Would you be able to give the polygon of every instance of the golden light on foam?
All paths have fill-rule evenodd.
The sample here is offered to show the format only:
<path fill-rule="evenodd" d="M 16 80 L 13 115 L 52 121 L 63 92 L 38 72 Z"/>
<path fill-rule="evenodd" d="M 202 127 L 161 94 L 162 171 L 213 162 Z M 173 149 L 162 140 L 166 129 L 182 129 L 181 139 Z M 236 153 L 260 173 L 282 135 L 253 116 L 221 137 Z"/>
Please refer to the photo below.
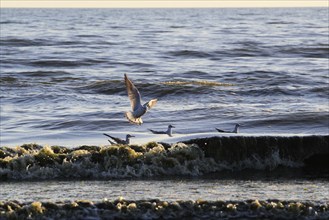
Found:
<path fill-rule="evenodd" d="M 193 1 L 187 0 L 132 0 L 128 1 L 122 0 L 102 0 L 98 1 L 64 0 L 52 0 L 54 1 L 42 0 L 33 1 L 25 0 L 1 0 L 0 6 L 3 8 L 8 7 L 20 7 L 33 8 L 37 7 L 44 8 L 113 8 L 189 8 L 194 7 L 201 8 L 208 7 L 206 8 L 219 7 L 280 7 L 329 7 L 329 1 L 325 0 L 316 0 L 312 1 L 300 0 L 271 0 L 267 1 L 267 0 L 262 1 L 258 0 L 251 1 L 247 0 L 215 0 L 201 1 L 197 0 Z"/>
<path fill-rule="evenodd" d="M 234 86 L 234 84 L 227 83 L 223 83 L 210 81 L 205 81 L 199 80 L 201 81 L 170 81 L 162 82 L 162 84 L 169 85 L 193 85 L 210 86 Z"/>

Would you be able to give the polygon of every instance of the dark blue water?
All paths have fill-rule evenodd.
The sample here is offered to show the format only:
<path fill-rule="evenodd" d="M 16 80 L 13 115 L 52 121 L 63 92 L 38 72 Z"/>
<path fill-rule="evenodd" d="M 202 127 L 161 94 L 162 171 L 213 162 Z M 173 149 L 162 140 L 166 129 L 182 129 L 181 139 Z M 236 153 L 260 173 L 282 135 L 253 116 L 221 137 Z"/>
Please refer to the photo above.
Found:
<path fill-rule="evenodd" d="M 245 217 L 243 219 L 328 219 L 328 177 L 325 158 L 328 154 L 326 142 L 329 131 L 329 52 L 328 25 L 329 11 L 325 8 L 273 9 L 1 9 L 0 54 L 1 140 L 0 159 L 0 219 L 34 217 L 96 219 L 116 217 L 124 219 L 134 218 L 179 218 L 183 216 L 208 219 Z M 241 136 L 251 136 L 255 138 L 238 138 L 233 134 L 226 140 L 228 146 L 222 146 L 224 139 L 216 139 L 222 148 L 212 151 L 213 142 L 202 141 L 203 149 L 193 145 L 152 146 L 111 148 L 103 147 L 82 147 L 73 151 L 69 150 L 79 145 L 108 145 L 104 132 L 123 137 L 129 132 L 135 135 L 133 144 L 160 140 L 163 136 L 154 136 L 146 129 L 165 130 L 169 123 L 175 125 L 173 138 L 165 137 L 170 142 L 178 142 L 182 138 L 193 138 L 219 135 L 214 127 L 230 131 L 236 122 L 241 124 Z M 124 117 L 124 112 L 131 109 L 123 79 L 125 72 L 140 90 L 144 102 L 157 97 L 158 104 L 144 116 L 142 126 L 131 125 Z M 26 143 L 67 146 L 67 148 L 32 145 L 17 146 Z M 255 209 L 255 201 L 268 199 L 268 203 Z M 81 199 L 102 202 L 95 206 L 92 202 L 72 202 Z M 236 150 L 225 159 L 222 153 L 231 152 L 229 147 Z M 115 201 L 113 210 L 105 197 Z M 210 203 L 217 200 L 225 200 L 224 205 Z M 309 135 L 318 135 L 306 139 L 311 141 L 298 141 Z M 166 206 L 162 203 L 153 199 L 168 201 Z M 209 153 L 205 154 L 203 150 L 207 144 Z M 134 200 L 126 203 L 121 197 Z M 278 137 L 300 135 L 296 138 Z M 218 157 L 225 161 L 214 161 Z M 306 164 L 314 168 L 307 170 Z M 240 161 L 244 154 L 249 156 Z M 44 202 L 58 202 L 50 205 Z"/>
<path fill-rule="evenodd" d="M 215 132 L 215 127 L 232 130 L 235 123 L 242 123 L 241 133 L 260 134 L 329 134 L 329 91 L 328 60 L 329 56 L 328 27 L 328 9 L 324 8 L 293 9 L 1 9 L 1 65 L 1 146 L 35 142 L 54 144 L 70 142 L 76 144 L 107 144 L 102 132 L 149 134 L 147 128 L 164 130 L 168 124 L 175 124 L 177 133 Z M 144 123 L 141 127 L 129 124 L 124 117 L 124 112 L 131 109 L 123 80 L 125 72 L 140 90 L 144 101 L 154 98 L 159 98 L 156 107 L 143 117 Z"/>

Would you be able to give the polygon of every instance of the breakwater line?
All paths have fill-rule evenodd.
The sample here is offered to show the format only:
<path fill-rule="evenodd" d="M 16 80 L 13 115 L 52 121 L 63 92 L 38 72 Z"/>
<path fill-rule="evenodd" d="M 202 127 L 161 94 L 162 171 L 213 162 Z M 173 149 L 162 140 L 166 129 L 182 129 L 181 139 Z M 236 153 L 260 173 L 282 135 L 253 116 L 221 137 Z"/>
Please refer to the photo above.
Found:
<path fill-rule="evenodd" d="M 144 145 L 132 145 L 94 146 L 82 146 L 71 149 L 61 146 L 42 146 L 35 144 L 27 144 L 14 148 L 0 147 L 0 180 L 47 179 L 74 179 L 78 178 L 101 179 L 134 178 L 168 176 L 197 176 L 224 171 L 240 171 L 245 169 L 271 171 L 279 167 L 304 169 L 313 171 L 317 173 L 328 174 L 327 157 L 329 153 L 329 136 L 278 137 L 215 137 L 196 139 L 180 143 L 171 144 L 151 142 Z"/>
<path fill-rule="evenodd" d="M 329 162 L 327 159 L 329 155 L 329 135 L 314 135 L 310 136 L 226 136 L 194 139 L 183 142 L 189 144 L 196 144 L 205 152 L 205 156 L 214 158 L 217 161 L 225 161 L 230 164 L 250 160 L 255 163 L 259 162 L 261 167 L 267 159 L 272 158 L 272 161 L 267 161 L 269 168 L 272 166 L 276 167 L 275 162 L 281 163 L 280 162 L 289 164 L 298 163 L 309 168 L 318 169 L 323 169 L 329 172 Z"/>

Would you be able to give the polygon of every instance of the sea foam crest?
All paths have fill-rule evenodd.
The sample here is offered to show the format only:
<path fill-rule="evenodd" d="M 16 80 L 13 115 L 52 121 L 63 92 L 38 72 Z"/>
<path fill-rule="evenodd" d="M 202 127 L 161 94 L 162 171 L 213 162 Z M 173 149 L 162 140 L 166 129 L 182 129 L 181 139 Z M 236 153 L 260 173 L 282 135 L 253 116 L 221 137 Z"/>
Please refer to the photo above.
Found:
<path fill-rule="evenodd" d="M 177 143 L 172 145 L 162 144 L 152 142 L 142 146 L 134 145 L 119 145 L 99 147 L 97 146 L 83 146 L 73 149 L 55 146 L 24 145 L 14 148 L 0 147 L 0 179 L 43 179 L 66 178 L 132 178 L 166 176 L 200 176 L 206 174 L 225 170 L 260 169 L 273 169 L 280 165 L 287 166 L 297 166 L 300 164 L 281 158 L 279 152 L 275 151 L 267 157 L 260 157 L 255 154 L 250 158 L 244 160 L 232 162 L 222 161 L 215 161 L 214 158 L 205 156 L 205 152 L 196 144 L 191 144 Z"/>
<path fill-rule="evenodd" d="M 295 168 L 304 166 L 302 162 L 293 161 L 288 159 L 281 158 L 279 150 L 275 150 L 265 158 L 261 158 L 258 154 L 254 154 L 249 158 L 245 159 L 241 161 L 237 161 L 229 164 L 227 162 L 223 162 L 222 164 L 223 166 L 224 164 L 227 169 L 236 170 L 241 170 L 250 168 L 260 170 L 273 170 L 279 166 L 290 167 L 295 167 Z"/>

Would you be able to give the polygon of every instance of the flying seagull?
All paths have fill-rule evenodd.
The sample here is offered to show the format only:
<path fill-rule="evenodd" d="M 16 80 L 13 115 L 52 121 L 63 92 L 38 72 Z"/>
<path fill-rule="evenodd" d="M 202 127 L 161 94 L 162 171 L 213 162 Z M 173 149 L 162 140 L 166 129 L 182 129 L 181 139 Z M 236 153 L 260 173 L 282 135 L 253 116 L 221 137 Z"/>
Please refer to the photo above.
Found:
<path fill-rule="evenodd" d="M 157 99 L 153 99 L 146 103 L 142 105 L 141 102 L 141 97 L 140 93 L 136 87 L 134 85 L 128 78 L 126 74 L 124 76 L 126 86 L 132 109 L 132 111 L 126 112 L 125 113 L 126 118 L 130 121 L 129 122 L 134 124 L 141 125 L 143 122 L 141 116 L 142 116 L 157 103 Z"/>
<path fill-rule="evenodd" d="M 174 126 L 170 125 L 168 125 L 168 127 L 167 131 L 156 131 L 151 129 L 147 129 L 150 131 L 154 134 L 166 134 L 171 137 L 172 137 L 172 128 L 176 128 Z"/>
<path fill-rule="evenodd" d="M 125 145 L 125 144 L 129 145 L 130 143 L 130 139 L 131 137 L 135 137 L 135 136 L 128 134 L 126 136 L 126 140 L 121 139 L 116 137 L 114 137 L 105 133 L 102 134 L 114 140 L 116 142 L 114 142 L 110 140 L 107 140 L 112 144 L 121 144 Z"/>
<path fill-rule="evenodd" d="M 234 130 L 232 131 L 226 131 L 216 128 L 217 131 L 223 133 L 239 133 L 239 130 L 240 124 L 236 124 Z"/>

